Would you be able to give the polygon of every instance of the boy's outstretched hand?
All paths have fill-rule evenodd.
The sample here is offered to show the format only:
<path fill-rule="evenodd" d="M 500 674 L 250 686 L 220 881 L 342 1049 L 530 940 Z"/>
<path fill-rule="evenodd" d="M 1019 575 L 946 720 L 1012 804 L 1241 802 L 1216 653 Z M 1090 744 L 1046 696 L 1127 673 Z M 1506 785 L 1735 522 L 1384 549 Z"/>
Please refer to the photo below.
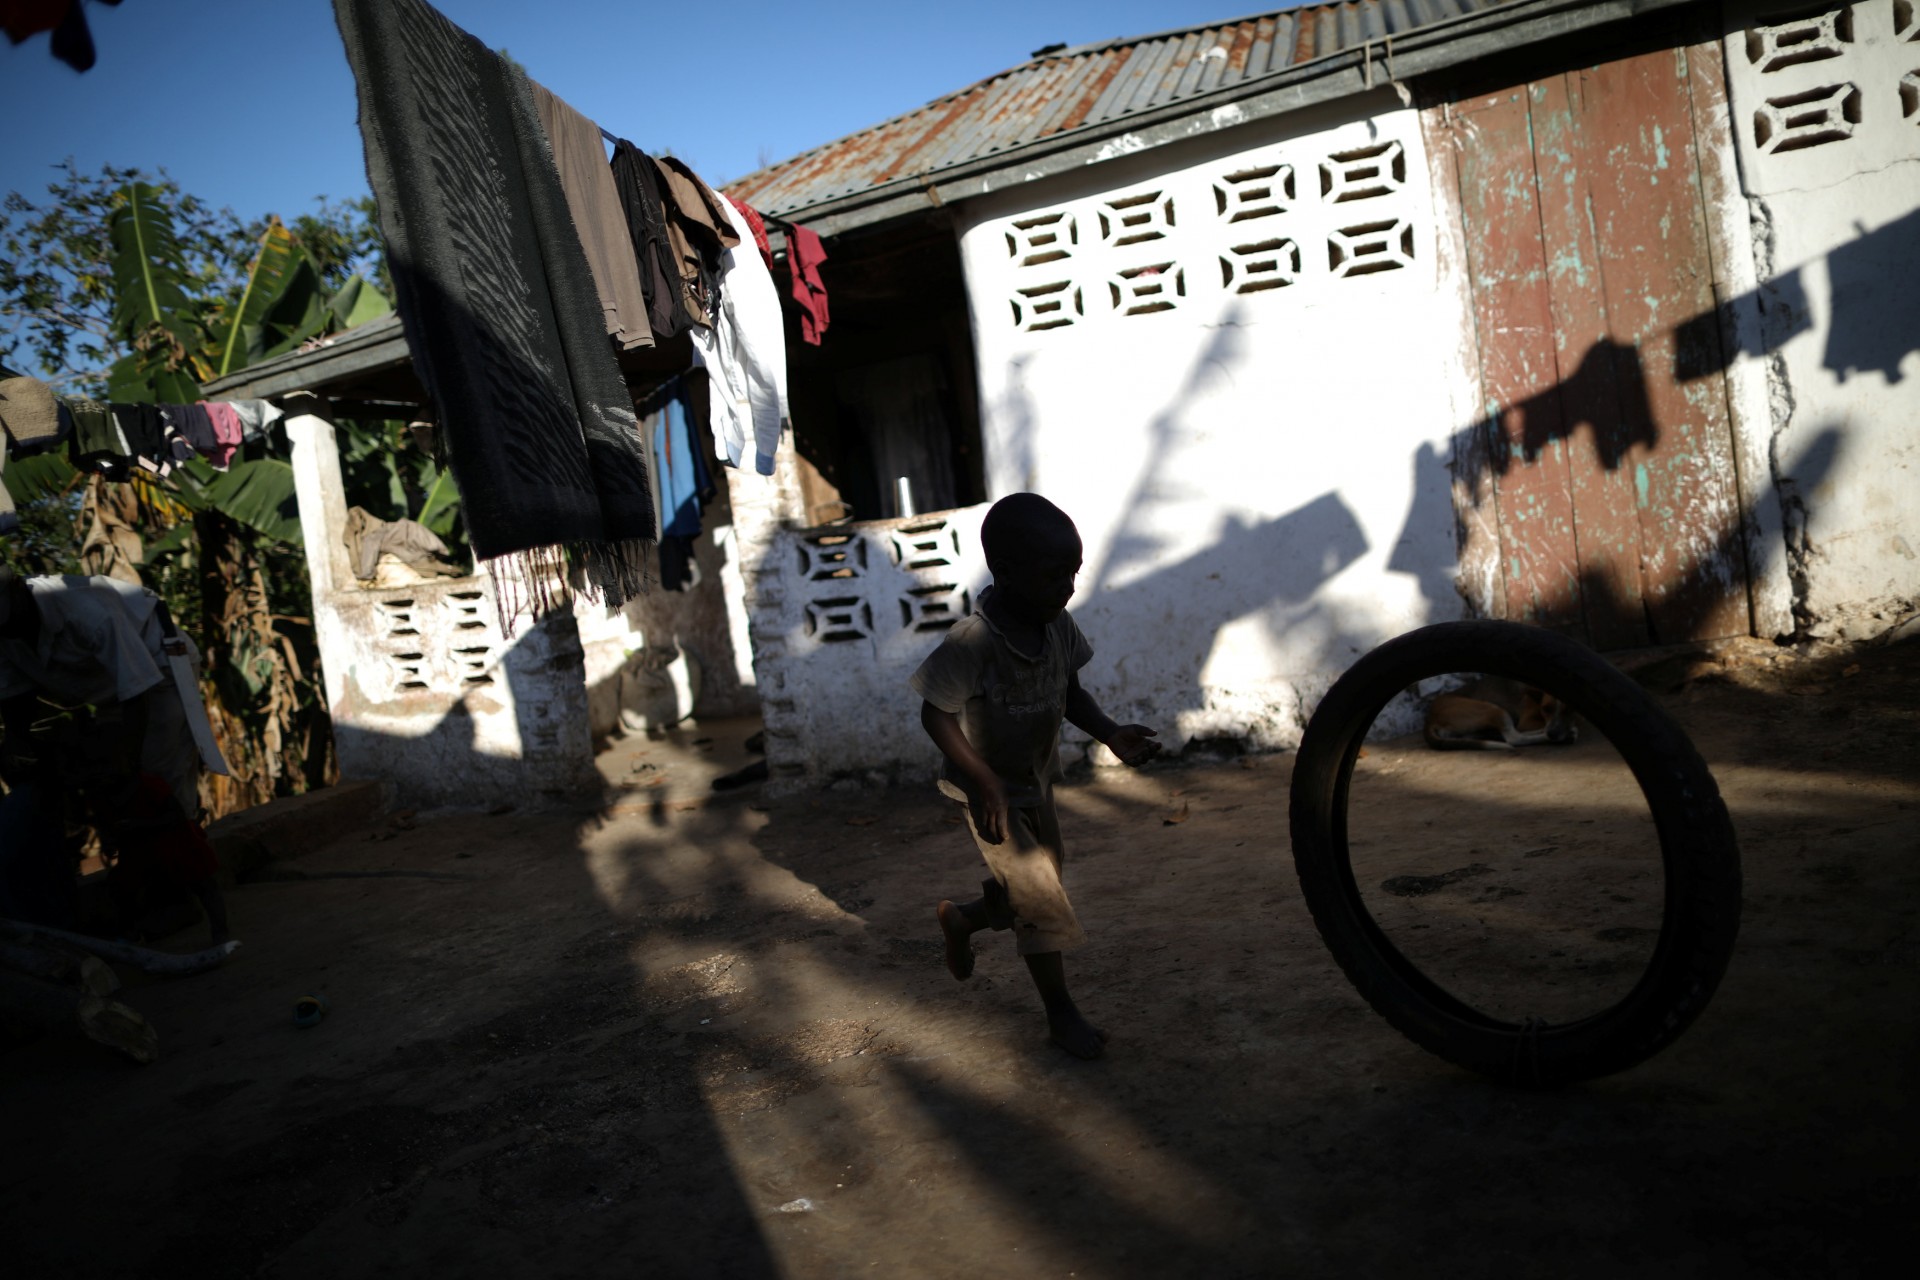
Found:
<path fill-rule="evenodd" d="M 1138 767 L 1148 762 L 1160 753 L 1162 747 L 1154 739 L 1158 736 L 1153 729 L 1141 724 L 1117 725 L 1113 732 L 1105 741 L 1105 745 L 1128 767 Z"/>

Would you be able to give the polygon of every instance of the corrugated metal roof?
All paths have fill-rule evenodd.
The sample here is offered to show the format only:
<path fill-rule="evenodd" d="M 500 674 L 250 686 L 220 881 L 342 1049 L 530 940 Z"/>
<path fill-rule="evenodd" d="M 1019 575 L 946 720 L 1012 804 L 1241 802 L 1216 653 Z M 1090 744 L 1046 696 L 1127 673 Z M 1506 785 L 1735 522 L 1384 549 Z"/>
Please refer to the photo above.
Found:
<path fill-rule="evenodd" d="M 727 184 L 728 191 L 768 213 L 787 214 L 848 195 L 956 167 L 1194 98 L 1256 88 L 1256 82 L 1310 62 L 1371 44 L 1383 48 L 1391 37 L 1508 6 L 1525 0 L 1345 0 L 1053 52 L 953 93 L 914 111 Z"/>

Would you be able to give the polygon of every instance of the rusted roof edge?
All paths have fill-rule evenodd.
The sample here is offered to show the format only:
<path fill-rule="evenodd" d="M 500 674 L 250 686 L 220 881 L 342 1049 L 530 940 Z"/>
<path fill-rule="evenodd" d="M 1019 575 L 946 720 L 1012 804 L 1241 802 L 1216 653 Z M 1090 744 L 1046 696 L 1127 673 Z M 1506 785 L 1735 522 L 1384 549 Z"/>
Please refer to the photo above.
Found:
<path fill-rule="evenodd" d="M 839 234 L 1127 154 L 1358 94 L 1387 84 L 1387 51 L 1383 42 L 1340 51 L 1131 116 L 1037 139 L 1002 152 L 936 170 L 911 173 L 867 189 L 802 206 L 766 210 L 786 220 L 804 222 L 821 235 Z M 1662 10 L 1710 2 L 1699 0 L 1515 0 L 1514 4 L 1436 22 L 1392 38 L 1393 77 L 1402 82 L 1469 62 L 1476 58 Z M 1108 145 L 1123 137 L 1136 143 L 1114 151 Z M 1214 115 L 1228 105 L 1241 108 L 1225 119 Z M 835 143 L 796 156 L 788 164 L 833 147 Z"/>

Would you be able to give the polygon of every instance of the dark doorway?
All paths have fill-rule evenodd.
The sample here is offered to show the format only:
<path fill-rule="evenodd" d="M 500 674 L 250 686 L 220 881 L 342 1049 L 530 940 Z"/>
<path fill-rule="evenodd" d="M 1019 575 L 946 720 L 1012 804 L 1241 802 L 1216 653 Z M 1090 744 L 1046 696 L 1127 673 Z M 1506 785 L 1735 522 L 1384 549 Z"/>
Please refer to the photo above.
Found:
<path fill-rule="evenodd" d="M 822 273 L 831 304 L 831 324 L 820 347 L 802 342 L 796 328 L 789 331 L 789 397 L 809 524 L 881 519 L 971 505 L 984 499 L 976 379 L 966 294 L 956 237 L 946 216 L 939 214 L 832 238 Z"/>

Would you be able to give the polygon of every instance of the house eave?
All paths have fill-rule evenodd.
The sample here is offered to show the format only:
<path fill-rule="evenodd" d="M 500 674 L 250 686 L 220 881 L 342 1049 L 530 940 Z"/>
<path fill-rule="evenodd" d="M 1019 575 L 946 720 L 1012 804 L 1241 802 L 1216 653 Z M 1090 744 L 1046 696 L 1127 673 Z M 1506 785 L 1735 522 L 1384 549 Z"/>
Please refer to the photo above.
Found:
<path fill-rule="evenodd" d="M 1496 11 L 1472 14 L 1413 30 L 1399 39 L 1346 50 L 1130 117 L 1056 135 L 934 172 L 912 174 L 854 193 L 779 212 L 781 216 L 829 236 L 872 227 L 1105 161 L 1332 102 L 1377 92 L 1494 54 L 1598 28 L 1646 14 L 1698 4 L 1698 0 L 1524 0 Z"/>

